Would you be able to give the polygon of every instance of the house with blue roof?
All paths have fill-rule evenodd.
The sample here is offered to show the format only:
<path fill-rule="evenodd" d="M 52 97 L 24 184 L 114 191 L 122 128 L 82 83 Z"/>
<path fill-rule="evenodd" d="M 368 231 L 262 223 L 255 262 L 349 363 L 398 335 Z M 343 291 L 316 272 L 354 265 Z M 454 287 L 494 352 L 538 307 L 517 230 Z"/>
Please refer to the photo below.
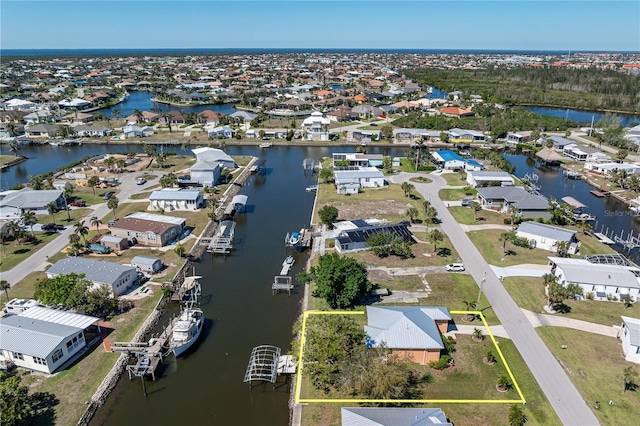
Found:
<path fill-rule="evenodd" d="M 412 306 L 367 306 L 367 314 L 368 322 L 365 328 L 367 347 L 378 347 L 382 345 L 390 349 L 401 358 L 424 365 L 432 361 L 438 361 L 444 347 L 441 335 L 447 332 L 448 323 L 451 319 L 448 310 L 444 307 Z"/>
<path fill-rule="evenodd" d="M 455 170 L 480 171 L 485 167 L 480 163 L 471 159 L 464 158 L 455 152 L 450 150 L 440 150 L 431 154 L 437 165 L 447 170 Z"/>

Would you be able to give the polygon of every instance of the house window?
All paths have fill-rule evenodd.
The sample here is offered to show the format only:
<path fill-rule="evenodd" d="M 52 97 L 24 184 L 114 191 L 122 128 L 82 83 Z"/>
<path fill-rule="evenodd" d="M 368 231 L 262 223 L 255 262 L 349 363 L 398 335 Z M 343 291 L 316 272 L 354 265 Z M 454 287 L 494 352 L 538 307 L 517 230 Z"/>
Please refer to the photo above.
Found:
<path fill-rule="evenodd" d="M 19 360 L 24 360 L 23 354 L 21 353 L 14 352 L 13 354 L 13 358 Z"/>
<path fill-rule="evenodd" d="M 63 353 L 61 349 L 58 349 L 53 353 L 52 358 L 53 362 L 55 363 L 60 359 L 63 357 Z"/>
<path fill-rule="evenodd" d="M 341 247 L 342 250 L 347 250 L 348 248 L 348 244 L 342 244 Z"/>
<path fill-rule="evenodd" d="M 46 366 L 47 364 L 45 359 L 36 357 L 33 357 L 33 360 L 35 364 L 44 365 Z"/>
<path fill-rule="evenodd" d="M 148 241 L 156 241 L 156 234 L 151 232 L 147 232 L 146 236 Z"/>
<path fill-rule="evenodd" d="M 143 234 L 140 232 L 136 232 L 135 236 L 137 237 L 135 238 L 141 238 Z"/>

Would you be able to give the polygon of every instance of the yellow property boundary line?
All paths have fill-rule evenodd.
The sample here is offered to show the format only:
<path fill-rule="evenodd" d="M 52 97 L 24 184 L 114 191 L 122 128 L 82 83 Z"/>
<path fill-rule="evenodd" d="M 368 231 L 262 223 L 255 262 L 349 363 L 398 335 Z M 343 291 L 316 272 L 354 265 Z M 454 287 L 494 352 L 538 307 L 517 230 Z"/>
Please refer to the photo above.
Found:
<path fill-rule="evenodd" d="M 441 404 L 446 403 L 472 403 L 495 404 L 502 404 L 525 403 L 526 401 L 518 384 L 498 345 L 492 332 L 488 325 L 484 316 L 481 311 L 450 311 L 450 314 L 457 315 L 459 314 L 468 315 L 472 314 L 480 317 L 485 328 L 500 358 L 503 363 L 520 399 L 500 400 L 483 400 L 427 399 L 420 400 L 414 399 L 405 400 L 401 399 L 305 399 L 300 398 L 302 381 L 303 355 L 305 344 L 306 321 L 309 315 L 365 315 L 364 311 L 304 311 L 303 317 L 300 342 L 299 359 L 297 371 L 295 402 L 298 403 L 437 403 Z"/>

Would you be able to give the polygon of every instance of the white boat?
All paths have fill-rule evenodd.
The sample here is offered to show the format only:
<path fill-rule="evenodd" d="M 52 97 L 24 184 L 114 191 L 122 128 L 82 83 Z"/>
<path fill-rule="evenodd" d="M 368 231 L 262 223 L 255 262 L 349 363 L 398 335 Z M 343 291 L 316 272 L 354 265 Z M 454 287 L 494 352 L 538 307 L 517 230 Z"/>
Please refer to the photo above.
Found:
<path fill-rule="evenodd" d="M 291 245 L 295 245 L 299 243 L 300 241 L 300 233 L 296 232 L 293 232 L 290 237 L 288 243 Z"/>
<path fill-rule="evenodd" d="M 179 317 L 174 320 L 170 342 L 171 347 L 176 357 L 180 356 L 196 342 L 200 335 L 203 327 L 204 321 L 203 311 L 190 304 L 182 311 Z"/>
<path fill-rule="evenodd" d="M 260 148 L 268 148 L 272 147 L 272 143 L 268 142 L 264 142 L 259 145 Z"/>
<path fill-rule="evenodd" d="M 307 192 L 313 192 L 317 191 L 318 187 L 318 185 L 311 185 L 313 186 L 308 186 L 306 189 Z"/>

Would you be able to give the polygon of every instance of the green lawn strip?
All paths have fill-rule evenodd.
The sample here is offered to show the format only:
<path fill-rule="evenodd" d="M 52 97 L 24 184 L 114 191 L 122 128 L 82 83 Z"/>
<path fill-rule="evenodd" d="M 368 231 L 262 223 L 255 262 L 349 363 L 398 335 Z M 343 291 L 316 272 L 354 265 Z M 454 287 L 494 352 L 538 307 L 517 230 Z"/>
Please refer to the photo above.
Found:
<path fill-rule="evenodd" d="M 449 311 L 458 310 L 468 310 L 464 302 L 473 302 L 477 301 L 479 291 L 479 287 L 471 276 L 467 274 L 455 273 L 436 273 L 434 274 L 426 274 L 425 278 L 431 290 L 427 298 L 421 300 L 421 304 L 432 306 L 445 306 Z M 478 310 L 482 311 L 488 324 L 495 325 L 500 323 L 484 294 L 482 294 Z M 475 325 L 482 326 L 482 322 L 478 320 L 470 322 L 462 321 L 462 316 L 457 316 L 455 321 L 461 324 Z"/>
<path fill-rule="evenodd" d="M 53 240 L 59 235 L 57 233 L 35 232 L 36 239 L 34 241 L 21 245 L 16 245 L 16 241 L 6 241 L 4 244 L 4 250 L 0 252 L 0 271 L 7 271 L 15 267 Z M 30 230 L 28 232 L 30 236 Z"/>
<path fill-rule="evenodd" d="M 43 379 L 37 386 L 37 390 L 54 393 L 61 402 L 56 406 L 56 424 L 67 425 L 75 424 L 86 408 L 86 403 L 95 392 L 105 376 L 119 357 L 118 353 L 106 353 L 102 344 L 98 344 L 93 350 L 70 368 L 66 369 L 51 377 Z M 108 336 L 111 341 L 130 341 L 158 301 L 162 292 L 156 291 L 153 295 L 138 302 L 135 308 L 110 320 L 114 331 Z"/>
<path fill-rule="evenodd" d="M 61 210 L 54 214 L 55 221 L 57 224 L 61 224 L 66 227 L 71 226 L 77 221 L 82 219 L 90 215 L 93 211 L 93 209 L 87 208 L 71 208 L 68 212 L 64 210 Z M 42 224 L 46 224 L 54 221 L 51 215 L 37 215 L 38 223 Z"/>
<path fill-rule="evenodd" d="M 10 155 L 0 155 L 0 166 L 16 160 L 21 157 Z"/>
<path fill-rule="evenodd" d="M 471 193 L 468 196 L 464 188 L 444 188 L 439 191 L 439 196 L 445 203 L 448 201 L 455 201 L 464 199 L 466 197 L 474 197 L 477 191 L 474 189 L 467 189 L 466 191 Z"/>
<path fill-rule="evenodd" d="M 147 211 L 148 203 L 144 202 L 132 202 L 130 203 L 120 203 L 116 210 L 116 214 L 118 219 L 123 218 L 132 213 L 137 212 L 141 212 L 152 213 Z M 102 219 L 103 223 L 107 223 L 110 221 L 114 220 L 113 211 L 111 211 Z"/>
<path fill-rule="evenodd" d="M 148 199 L 153 191 L 149 190 L 151 191 L 138 192 L 140 193 L 133 194 L 128 198 L 136 200 Z"/>
<path fill-rule="evenodd" d="M 177 172 L 188 168 L 195 164 L 196 160 L 195 156 L 177 155 L 172 155 L 166 157 L 165 163 L 163 168 L 159 167 L 157 161 L 153 161 L 150 167 L 145 170 L 161 171 L 169 173 L 170 172 Z"/>
<path fill-rule="evenodd" d="M 446 181 L 449 186 L 467 186 L 468 184 L 465 179 L 461 178 L 461 175 L 458 173 L 442 173 L 441 175 Z"/>
<path fill-rule="evenodd" d="M 633 366 L 636 371 L 640 370 L 636 364 L 625 361 L 623 357 L 621 344 L 613 338 L 571 329 L 555 327 L 538 327 L 536 331 L 560 363 L 585 400 L 587 405 L 591 408 L 603 425 L 628 425 L 636 423 L 640 415 L 640 405 L 637 391 L 628 391 L 621 394 L 623 371 L 626 366 Z M 594 409 L 595 401 L 600 401 L 601 409 Z M 608 405 L 609 401 L 613 401 L 613 405 Z M 567 349 L 562 349 L 564 344 Z"/>
<path fill-rule="evenodd" d="M 27 275 L 27 276 L 17 283 L 10 283 L 11 287 L 8 291 L 9 300 L 15 298 L 24 299 L 28 299 L 32 298 L 34 293 L 37 282 L 46 279 L 46 273 L 42 271 L 34 271 Z M 0 292 L 0 304 L 3 306 L 8 301 L 4 292 Z"/>
<path fill-rule="evenodd" d="M 434 253 L 434 246 L 430 243 L 416 243 L 412 245 L 413 258 L 403 259 L 396 256 L 390 256 L 383 258 L 379 258 L 373 251 L 368 250 L 346 253 L 345 256 L 353 257 L 360 262 L 373 266 L 395 267 L 393 268 L 404 267 L 435 266 L 442 266 L 454 262 L 458 262 L 460 259 L 458 254 L 453 247 L 449 239 L 445 236 L 443 241 L 439 242 L 437 246 L 440 253 L 449 253 L 443 256 Z M 424 233 L 421 232 L 422 235 L 415 235 L 419 238 L 424 238 Z"/>
<path fill-rule="evenodd" d="M 555 253 L 540 249 L 532 249 L 515 246 L 507 241 L 506 250 L 516 254 L 506 255 L 501 248 L 503 243 L 499 241 L 500 235 L 506 231 L 498 229 L 489 229 L 487 230 L 473 231 L 466 233 L 487 262 L 493 265 L 502 267 L 520 264 L 548 264 L 548 256 L 553 256 Z"/>
<path fill-rule="evenodd" d="M 470 225 L 480 225 L 493 224 L 504 225 L 504 219 L 508 217 L 497 212 L 489 210 L 481 210 L 475 213 L 475 222 L 474 219 L 474 211 L 472 207 L 454 206 L 449 208 L 450 213 L 452 214 L 458 223 Z"/>
<path fill-rule="evenodd" d="M 381 288 L 387 288 L 393 291 L 408 291 L 410 292 L 425 291 L 425 286 L 424 284 L 418 275 L 391 275 L 387 274 L 382 271 L 369 271 L 369 280 L 377 285 Z M 372 274 L 372 272 L 382 272 L 380 273 Z"/>
<path fill-rule="evenodd" d="M 630 308 L 625 308 L 624 304 L 620 302 L 585 300 L 578 301 L 569 299 L 564 301 L 567 312 L 562 312 L 558 311 L 554 316 L 570 318 L 591 322 L 608 326 L 617 325 L 621 323 L 621 315 L 636 317 L 640 315 L 638 306 L 634 304 Z M 539 313 L 543 313 L 543 307 L 546 303 L 546 298 L 541 278 L 529 277 L 508 277 L 503 280 L 504 286 L 519 307 Z"/>

